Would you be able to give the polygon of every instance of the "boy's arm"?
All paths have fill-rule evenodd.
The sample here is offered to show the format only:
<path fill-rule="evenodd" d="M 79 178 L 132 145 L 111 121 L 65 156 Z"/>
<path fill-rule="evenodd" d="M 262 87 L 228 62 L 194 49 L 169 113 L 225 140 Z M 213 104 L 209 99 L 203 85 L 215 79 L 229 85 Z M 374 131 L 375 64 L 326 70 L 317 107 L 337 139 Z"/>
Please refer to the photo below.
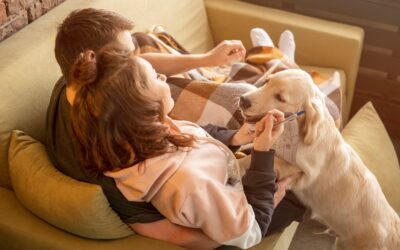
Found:
<path fill-rule="evenodd" d="M 245 55 L 245 49 L 241 41 L 235 40 L 225 40 L 218 45 L 207 53 L 199 54 L 179 55 L 160 53 L 147 53 L 138 55 L 150 62 L 158 74 L 159 73 L 164 74 L 168 76 L 188 71 L 197 68 L 201 67 L 214 66 L 218 66 L 223 65 L 235 60 L 241 60 Z"/>
<path fill-rule="evenodd" d="M 163 74 L 169 76 L 177 74 L 201 67 L 209 66 L 209 60 L 206 54 L 202 54 L 178 55 L 162 53 L 146 53 L 138 55 L 148 61 L 153 67 L 157 73 Z"/>

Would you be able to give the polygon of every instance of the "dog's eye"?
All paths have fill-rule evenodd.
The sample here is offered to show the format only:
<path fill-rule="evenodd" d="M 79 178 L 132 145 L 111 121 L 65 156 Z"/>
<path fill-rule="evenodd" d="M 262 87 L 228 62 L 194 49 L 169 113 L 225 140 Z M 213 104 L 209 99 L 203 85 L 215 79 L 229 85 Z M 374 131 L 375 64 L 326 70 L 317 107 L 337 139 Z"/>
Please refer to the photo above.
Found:
<path fill-rule="evenodd" d="M 275 98 L 279 101 L 281 102 L 285 102 L 285 101 L 281 94 L 275 94 Z"/>

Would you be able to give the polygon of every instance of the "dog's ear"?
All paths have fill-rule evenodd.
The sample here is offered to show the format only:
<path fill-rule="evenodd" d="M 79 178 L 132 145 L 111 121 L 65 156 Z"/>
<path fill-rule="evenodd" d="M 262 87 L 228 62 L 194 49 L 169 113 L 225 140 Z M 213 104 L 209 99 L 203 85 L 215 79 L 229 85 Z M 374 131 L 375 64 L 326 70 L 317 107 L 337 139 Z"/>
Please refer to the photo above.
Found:
<path fill-rule="evenodd" d="M 303 130 L 303 136 L 304 144 L 309 145 L 313 144 L 316 139 L 318 135 L 318 126 L 321 120 L 321 115 L 320 113 L 321 111 L 319 107 L 318 100 L 314 98 L 308 102 L 305 106 L 305 117 L 302 130 Z"/>

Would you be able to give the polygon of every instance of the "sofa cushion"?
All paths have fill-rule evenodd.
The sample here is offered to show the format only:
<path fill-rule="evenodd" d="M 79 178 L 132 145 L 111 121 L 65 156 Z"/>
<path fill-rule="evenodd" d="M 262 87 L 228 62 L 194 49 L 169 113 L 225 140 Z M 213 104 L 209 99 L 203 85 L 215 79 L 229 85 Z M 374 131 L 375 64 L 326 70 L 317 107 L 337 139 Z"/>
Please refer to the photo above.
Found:
<path fill-rule="evenodd" d="M 114 239 L 132 235 L 133 231 L 129 229 L 127 225 L 122 222 L 118 216 L 111 208 L 102 191 L 101 187 L 96 185 L 77 181 L 63 174 L 56 169 L 51 162 L 43 145 L 21 131 L 12 131 L 9 153 L 9 157 L 10 175 L 12 184 L 17 197 L 22 204 L 33 213 L 44 220 L 53 225 L 74 234 L 89 238 L 98 239 Z"/>
<path fill-rule="evenodd" d="M 387 199 L 393 208 L 398 212 L 400 212 L 400 171 L 399 162 L 394 147 L 386 130 L 371 102 L 367 102 L 357 113 L 346 126 L 342 132 L 345 140 L 358 154 L 366 165 L 374 174 L 377 178 Z"/>

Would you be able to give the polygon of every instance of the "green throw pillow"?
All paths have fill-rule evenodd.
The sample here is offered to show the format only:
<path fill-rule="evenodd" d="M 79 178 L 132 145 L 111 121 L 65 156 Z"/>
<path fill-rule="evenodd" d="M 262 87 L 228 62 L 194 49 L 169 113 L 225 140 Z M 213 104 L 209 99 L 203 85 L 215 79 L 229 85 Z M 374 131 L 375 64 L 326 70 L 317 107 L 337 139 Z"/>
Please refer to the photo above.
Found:
<path fill-rule="evenodd" d="M 94 239 L 115 239 L 125 237 L 133 234 L 129 227 L 121 221 L 117 214 L 113 211 L 104 195 L 100 186 L 82 182 L 73 179 L 61 173 L 54 167 L 47 154 L 45 146 L 32 138 L 21 131 L 13 131 L 10 144 L 9 153 L 10 178 L 17 197 L 24 206 L 33 213 L 44 220 L 53 225 L 71 233 L 81 236 Z"/>
<path fill-rule="evenodd" d="M 367 102 L 357 113 L 346 126 L 342 132 L 344 138 L 347 143 L 352 146 L 369 169 L 376 176 L 385 195 L 388 201 L 397 212 L 400 212 L 400 173 L 399 162 L 394 147 L 386 130 L 371 102 Z"/>

